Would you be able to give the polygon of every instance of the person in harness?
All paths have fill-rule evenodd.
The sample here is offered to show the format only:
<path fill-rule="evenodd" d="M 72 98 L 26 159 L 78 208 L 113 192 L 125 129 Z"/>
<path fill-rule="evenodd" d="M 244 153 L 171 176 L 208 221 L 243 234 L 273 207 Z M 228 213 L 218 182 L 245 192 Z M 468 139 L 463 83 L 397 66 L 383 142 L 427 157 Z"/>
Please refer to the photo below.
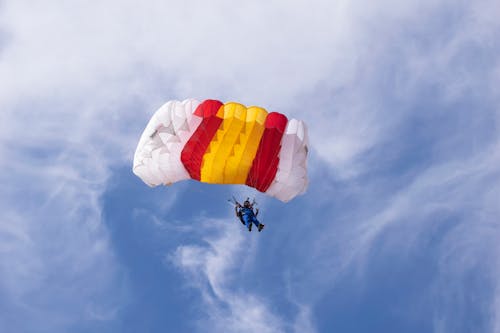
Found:
<path fill-rule="evenodd" d="M 248 199 L 244 201 L 243 206 L 237 202 L 235 202 L 235 214 L 248 229 L 250 233 L 252 228 L 252 223 L 255 224 L 259 232 L 263 229 L 265 225 L 261 223 L 257 220 L 257 216 L 259 212 L 258 208 L 254 211 L 253 206 Z"/>

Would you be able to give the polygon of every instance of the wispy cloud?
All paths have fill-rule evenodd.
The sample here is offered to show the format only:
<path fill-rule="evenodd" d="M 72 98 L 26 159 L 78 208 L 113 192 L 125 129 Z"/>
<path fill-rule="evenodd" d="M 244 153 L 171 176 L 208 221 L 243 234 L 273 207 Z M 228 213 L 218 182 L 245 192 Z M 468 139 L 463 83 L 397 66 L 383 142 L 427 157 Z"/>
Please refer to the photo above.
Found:
<path fill-rule="evenodd" d="M 344 205 L 352 206 L 347 199 L 337 196 L 319 203 L 319 212 L 311 214 L 307 227 L 295 225 L 301 236 L 289 240 L 299 248 L 291 254 L 296 258 L 288 283 L 294 297 L 304 304 L 315 304 L 331 291 L 339 281 L 355 278 L 360 288 L 371 284 L 371 263 L 378 262 L 380 268 L 390 263 L 384 263 L 384 257 L 400 258 L 401 262 L 395 260 L 391 263 L 400 269 L 413 266 L 429 271 L 431 284 L 420 291 L 420 295 L 431 300 L 428 304 L 435 318 L 434 329 L 441 332 L 460 331 L 471 325 L 478 325 L 488 331 L 495 331 L 498 317 L 498 268 L 498 247 L 497 242 L 499 225 L 496 217 L 500 214 L 498 200 L 500 196 L 498 141 L 466 160 L 446 161 L 424 168 L 397 191 L 389 188 L 379 188 L 376 180 L 364 180 L 364 187 L 344 188 L 344 192 L 353 191 L 355 209 L 338 209 Z M 413 262 L 415 256 L 427 258 L 431 264 Z M 314 239 L 314 247 L 310 246 L 304 239 Z M 459 321 L 455 320 L 458 312 L 464 318 Z M 341 202 L 337 205 L 333 203 L 337 199 Z M 405 282 L 401 282 L 400 288 L 404 288 Z"/>
<path fill-rule="evenodd" d="M 455 221 L 433 250 L 439 268 L 429 292 L 441 307 L 435 311 L 435 330 L 451 331 L 454 310 L 466 312 L 468 292 L 460 287 L 470 274 L 498 289 L 498 247 L 495 243 L 498 211 L 498 139 L 500 84 L 498 1 L 412 1 L 387 1 L 369 4 L 357 1 L 293 1 L 235 5 L 232 1 L 167 3 L 153 0 L 139 6 L 134 0 L 89 5 L 87 1 L 73 2 L 71 6 L 23 1 L 1 3 L 0 50 L 0 184 L 0 295 L 0 324 L 12 330 L 27 330 L 41 324 L 49 330 L 65 329 L 80 321 L 114 319 L 127 296 L 124 278 L 103 220 L 101 199 L 114 166 L 130 164 L 135 143 L 149 115 L 168 98 L 217 98 L 261 105 L 304 119 L 310 127 L 312 184 L 308 195 L 295 202 L 279 218 L 304 221 L 275 234 L 269 248 L 284 250 L 294 261 L 275 255 L 268 260 L 280 261 L 275 287 L 285 284 L 289 294 L 273 298 L 239 287 L 245 275 L 259 275 L 255 256 L 260 243 L 242 235 L 238 227 L 215 219 L 199 236 L 200 242 L 180 245 L 172 257 L 189 282 L 200 290 L 208 319 L 201 322 L 217 332 L 315 331 L 315 306 L 341 278 L 356 276 L 363 282 L 370 260 L 379 258 L 371 250 L 383 243 L 390 253 L 413 253 L 427 249 L 425 239 L 442 215 Z M 486 297 L 476 301 L 489 312 L 480 319 L 488 329 L 499 331 L 498 291 L 492 301 Z M 168 225 L 156 216 L 152 221 L 165 230 L 183 233 L 192 228 Z M 293 304 L 292 316 L 274 308 L 277 298 Z M 422 147 L 413 157 L 407 150 Z M 485 261 L 477 271 L 479 257 Z"/>
<path fill-rule="evenodd" d="M 205 314 L 200 316 L 198 326 L 199 331 L 223 332 L 285 332 L 286 323 L 272 309 L 265 298 L 247 291 L 247 287 L 257 282 L 251 276 L 247 276 L 242 268 L 256 254 L 256 238 L 248 239 L 233 221 L 207 219 L 199 222 L 202 234 L 212 234 L 201 238 L 206 245 L 181 245 L 169 257 L 169 262 L 173 263 L 187 275 L 189 283 L 201 292 L 203 303 L 199 307 L 204 310 Z"/>
<path fill-rule="evenodd" d="M 85 169 L 86 159 L 51 153 L 50 158 L 27 156 L 20 154 L 16 148 L 7 150 L 12 158 L 1 162 L 2 174 L 0 178 L 4 188 L 1 193 L 0 252 L 0 289 L 3 296 L 0 306 L 4 315 L 0 321 L 4 329 L 17 331 L 50 330 L 60 330 L 81 320 L 100 320 L 104 318 L 113 318 L 121 303 L 127 299 L 123 288 L 125 280 L 110 248 L 108 234 L 101 224 L 101 210 L 98 198 L 103 189 L 100 182 L 105 175 L 102 170 L 94 169 L 92 163 Z M 51 158 L 60 158 L 55 165 Z M 22 320 L 27 317 L 31 320 Z"/>

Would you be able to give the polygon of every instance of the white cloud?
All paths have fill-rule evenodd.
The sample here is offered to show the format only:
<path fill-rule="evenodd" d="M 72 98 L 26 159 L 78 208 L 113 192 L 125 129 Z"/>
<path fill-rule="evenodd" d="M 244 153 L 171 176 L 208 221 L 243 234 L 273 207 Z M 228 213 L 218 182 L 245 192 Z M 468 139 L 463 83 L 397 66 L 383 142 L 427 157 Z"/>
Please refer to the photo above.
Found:
<path fill-rule="evenodd" d="M 375 190 L 370 183 L 355 191 L 355 195 L 369 200 L 363 209 L 335 211 L 331 212 L 327 205 L 320 209 L 321 213 L 312 216 L 313 227 L 299 229 L 300 240 L 314 238 L 314 246 L 300 243 L 298 239 L 293 238 L 289 241 L 298 245 L 296 263 L 288 281 L 291 297 L 305 304 L 315 304 L 336 285 L 339 279 L 355 278 L 361 289 L 371 276 L 365 271 L 372 261 L 384 260 L 381 255 L 389 253 L 409 260 L 408 266 L 417 253 L 427 253 L 438 271 L 431 278 L 432 284 L 418 293 L 430 300 L 429 307 L 434 315 L 434 330 L 441 332 L 460 331 L 468 318 L 471 301 L 475 301 L 477 312 L 481 317 L 480 324 L 491 332 L 498 329 L 498 289 L 500 273 L 498 269 L 499 206 L 500 190 L 500 159 L 499 140 L 466 160 L 446 161 L 431 166 L 416 174 L 413 180 L 396 192 L 385 188 Z M 433 252 L 427 247 L 435 241 L 428 237 L 443 237 Z M 437 228 L 448 228 L 442 236 Z M 470 286 L 483 287 L 478 290 L 469 289 Z M 457 315 L 464 320 L 457 320 Z"/>
<path fill-rule="evenodd" d="M 224 332 L 284 332 L 285 324 L 278 314 L 273 313 L 272 309 L 264 298 L 246 290 L 255 282 L 244 273 L 244 267 L 256 254 L 257 239 L 244 237 L 240 226 L 226 220 L 205 219 L 198 222 L 200 224 L 201 234 L 209 234 L 201 238 L 206 245 L 180 245 L 168 259 L 187 274 L 189 284 L 200 291 L 204 304 L 201 308 L 205 309 L 208 320 L 199 319 L 199 331 Z"/>
<path fill-rule="evenodd" d="M 101 169 L 86 169 L 94 166 L 91 157 L 89 163 L 77 156 L 67 157 L 63 153 L 51 156 L 60 159 L 57 164 L 45 157 L 26 156 L 13 149 L 9 149 L 10 160 L 0 162 L 3 172 L 0 178 L 4 188 L 0 194 L 2 217 L 0 221 L 0 292 L 5 296 L 0 303 L 5 313 L 0 322 L 5 329 L 15 331 L 59 331 L 81 320 L 111 319 L 126 297 L 123 287 L 125 277 L 110 248 L 108 234 L 101 224 L 101 210 L 98 198 L 103 189 L 101 182 L 105 174 Z M 27 317 L 31 320 L 21 320 Z"/>
<path fill-rule="evenodd" d="M 329 97 L 310 101 L 312 110 L 319 118 L 310 118 L 311 145 L 317 149 L 320 156 L 330 163 L 339 178 L 349 179 L 370 170 L 364 158 L 374 147 L 391 141 L 400 127 L 421 114 L 430 116 L 454 110 L 414 109 L 422 103 L 422 90 L 427 89 L 435 94 L 424 96 L 445 107 L 467 97 L 488 100 L 497 95 L 498 78 L 491 69 L 498 66 L 498 46 L 495 42 L 500 36 L 498 25 L 488 13 L 496 12 L 498 6 L 495 1 L 482 1 L 471 4 L 458 4 L 447 1 L 401 2 L 388 1 L 362 5 L 352 4 L 345 15 L 357 24 L 349 32 L 349 44 L 340 51 L 344 56 L 340 61 L 332 63 L 331 78 L 313 87 L 309 97 L 314 98 L 317 94 L 316 90 L 328 93 Z M 345 60 L 354 57 L 354 63 Z M 322 121 L 320 117 L 329 121 Z"/>
<path fill-rule="evenodd" d="M 418 111 L 412 109 L 421 87 L 437 87 L 437 94 L 448 107 L 467 94 L 498 103 L 499 62 L 490 55 L 498 51 L 498 3 L 493 0 L 467 4 L 450 1 L 381 2 L 323 1 L 274 1 L 263 4 L 222 1 L 147 2 L 125 1 L 99 3 L 82 2 L 37 4 L 30 1 L 6 1 L 1 5 L 0 92 L 1 221 L 0 226 L 0 287 L 9 305 L 26 306 L 36 312 L 44 308 L 27 300 L 34 292 L 43 304 L 60 285 L 63 290 L 59 304 L 81 299 L 70 307 L 72 314 L 53 327 L 61 327 L 76 319 L 78 310 L 87 307 L 90 318 L 112 318 L 119 299 L 114 299 L 109 310 L 88 301 L 98 294 L 109 292 L 120 275 L 102 219 L 100 199 L 112 166 L 130 163 L 134 145 L 149 114 L 167 99 L 192 97 L 237 100 L 247 104 L 259 104 L 308 121 L 312 146 L 341 182 L 354 181 L 373 166 L 367 163 L 367 153 L 390 141 L 395 132 Z M 372 243 L 400 217 L 415 214 L 414 207 L 420 204 L 419 223 L 438 209 L 476 210 L 470 200 L 484 213 L 496 206 L 494 185 L 498 177 L 491 166 L 498 162 L 494 148 L 485 152 L 482 141 L 477 153 L 469 155 L 477 166 L 461 161 L 441 161 L 417 176 L 412 183 L 397 193 L 384 193 L 392 203 L 370 206 L 368 212 L 343 212 L 352 223 L 332 228 L 313 248 L 313 257 L 330 277 L 340 274 L 367 251 Z M 235 229 L 222 227 L 222 236 L 205 237 L 209 247 L 180 246 L 176 254 L 178 264 L 196 277 L 212 316 L 235 331 L 288 330 L 279 315 L 267 310 L 266 300 L 235 291 L 231 276 L 246 245 Z M 313 301 L 304 301 L 294 329 L 314 330 L 310 314 Z M 446 240 L 446 244 L 467 243 L 464 236 L 470 231 L 466 227 Z M 479 193 L 485 178 L 491 179 L 490 190 L 472 199 L 464 193 Z M 484 53 L 491 71 L 468 60 Z M 59 318 L 64 310 L 53 309 L 38 318 Z M 305 300 L 292 283 L 293 299 Z M 377 216 L 365 222 L 358 218 L 363 213 Z M 238 316 L 248 305 L 252 309 L 246 318 Z M 314 289 L 321 294 L 332 280 Z M 428 226 L 424 223 L 410 226 L 416 231 Z M 330 254 L 343 253 L 333 264 Z M 332 249 L 322 258 L 325 243 Z M 443 259 L 447 268 L 460 271 Z M 50 279 L 52 288 L 41 290 Z M 438 202 L 428 203 L 429 196 Z M 225 305 L 235 312 L 228 314 Z M 500 312 L 493 308 L 495 319 Z M 232 256 L 223 254 L 232 249 Z"/>

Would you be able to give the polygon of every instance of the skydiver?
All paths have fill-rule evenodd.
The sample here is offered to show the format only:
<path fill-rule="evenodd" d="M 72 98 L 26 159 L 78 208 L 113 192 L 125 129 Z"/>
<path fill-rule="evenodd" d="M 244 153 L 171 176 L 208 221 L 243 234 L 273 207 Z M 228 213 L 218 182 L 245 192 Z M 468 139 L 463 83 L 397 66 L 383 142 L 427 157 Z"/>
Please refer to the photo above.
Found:
<path fill-rule="evenodd" d="M 252 205 L 248 199 L 244 201 L 243 206 L 237 202 L 235 202 L 235 213 L 242 223 L 247 227 L 250 233 L 252 227 L 252 223 L 257 226 L 259 233 L 263 229 L 265 225 L 261 223 L 257 220 L 257 216 L 259 212 L 259 210 L 257 207 L 254 213 L 253 207 L 253 203 Z"/>

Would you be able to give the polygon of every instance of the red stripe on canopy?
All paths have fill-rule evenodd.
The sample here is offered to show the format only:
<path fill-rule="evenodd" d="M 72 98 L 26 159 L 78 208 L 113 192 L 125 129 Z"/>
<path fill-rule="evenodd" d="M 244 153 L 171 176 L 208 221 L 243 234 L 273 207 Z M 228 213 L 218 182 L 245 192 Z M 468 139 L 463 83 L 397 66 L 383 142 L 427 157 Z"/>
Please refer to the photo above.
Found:
<path fill-rule="evenodd" d="M 215 100 L 206 100 L 200 104 L 194 112 L 194 114 L 203 118 L 203 120 L 185 145 L 181 153 L 181 160 L 193 180 L 200 180 L 200 172 L 204 154 L 217 131 L 223 119 L 216 116 L 219 109 L 223 106 L 222 102 Z"/>
<path fill-rule="evenodd" d="M 288 121 L 286 116 L 279 113 L 273 112 L 268 114 L 265 123 L 265 129 L 259 145 L 259 147 L 246 181 L 246 185 L 253 187 L 262 192 L 265 192 L 271 184 L 276 175 L 279 159 L 278 155 L 281 148 L 281 141 Z"/>

